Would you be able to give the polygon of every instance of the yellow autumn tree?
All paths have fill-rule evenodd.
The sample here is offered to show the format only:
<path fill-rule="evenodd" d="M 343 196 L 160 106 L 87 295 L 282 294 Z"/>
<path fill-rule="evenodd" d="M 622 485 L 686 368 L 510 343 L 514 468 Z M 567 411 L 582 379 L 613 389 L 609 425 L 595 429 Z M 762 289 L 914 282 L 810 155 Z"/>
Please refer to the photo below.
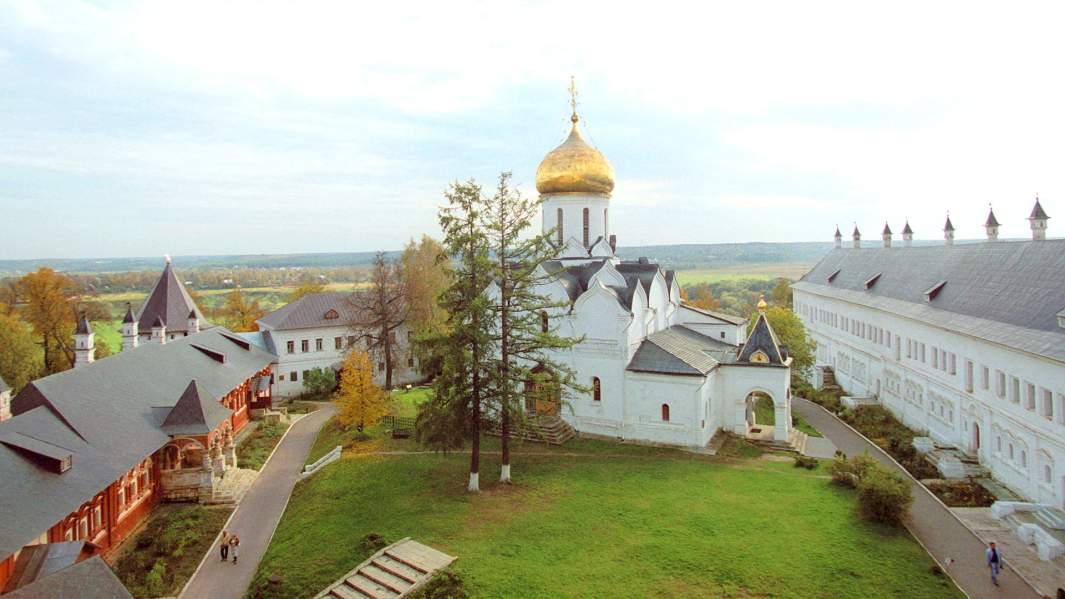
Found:
<path fill-rule="evenodd" d="M 339 388 L 333 396 L 338 408 L 337 417 L 341 425 L 346 429 L 355 424 L 360 431 L 379 422 L 388 412 L 388 395 L 373 382 L 373 366 L 367 353 L 351 348 L 344 361 Z"/>

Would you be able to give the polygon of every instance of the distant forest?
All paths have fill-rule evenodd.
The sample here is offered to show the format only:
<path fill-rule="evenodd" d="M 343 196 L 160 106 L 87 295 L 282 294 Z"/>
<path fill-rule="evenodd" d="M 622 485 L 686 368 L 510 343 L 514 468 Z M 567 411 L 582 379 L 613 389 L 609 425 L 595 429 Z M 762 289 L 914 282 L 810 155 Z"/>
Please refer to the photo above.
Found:
<path fill-rule="evenodd" d="M 626 260 L 647 257 L 668 269 L 682 270 L 718 268 L 746 264 L 789 263 L 815 263 L 831 249 L 832 243 L 814 242 L 796 243 L 760 243 L 694 244 L 618 247 L 618 255 Z M 183 274 L 195 271 L 258 269 L 333 269 L 339 267 L 365 267 L 371 264 L 376 252 L 350 252 L 346 253 L 328 253 L 249 255 L 176 256 L 172 261 Z M 145 271 L 156 272 L 162 268 L 164 261 L 162 256 L 158 257 L 0 260 L 0 277 L 19 276 L 45 266 L 67 273 L 115 273 Z M 392 259 L 400 254 L 399 250 L 385 253 Z"/>

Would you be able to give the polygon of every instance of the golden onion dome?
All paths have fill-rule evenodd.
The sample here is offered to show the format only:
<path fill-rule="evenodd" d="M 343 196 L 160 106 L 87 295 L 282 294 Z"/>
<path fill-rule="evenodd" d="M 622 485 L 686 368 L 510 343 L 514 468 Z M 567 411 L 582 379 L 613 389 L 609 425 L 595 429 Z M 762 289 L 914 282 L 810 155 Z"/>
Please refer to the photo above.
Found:
<path fill-rule="evenodd" d="M 565 141 L 546 155 L 537 169 L 536 188 L 540 194 L 570 193 L 580 193 L 609 195 L 614 187 L 614 169 L 605 156 L 586 142 L 580 132 L 578 125 L 579 117 L 574 113 L 571 118 L 572 124 L 571 132 Z"/>

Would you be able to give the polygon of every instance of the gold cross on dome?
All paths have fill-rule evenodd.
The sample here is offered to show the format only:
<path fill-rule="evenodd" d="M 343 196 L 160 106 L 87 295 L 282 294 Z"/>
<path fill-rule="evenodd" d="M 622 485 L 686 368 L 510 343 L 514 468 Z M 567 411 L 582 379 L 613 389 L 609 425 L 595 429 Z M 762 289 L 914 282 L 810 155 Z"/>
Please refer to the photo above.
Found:
<path fill-rule="evenodd" d="M 572 111 L 572 119 L 576 122 L 577 116 L 576 109 L 578 92 L 575 85 L 575 77 L 571 75 L 571 83 L 568 90 L 570 92 L 571 98 L 570 102 Z"/>

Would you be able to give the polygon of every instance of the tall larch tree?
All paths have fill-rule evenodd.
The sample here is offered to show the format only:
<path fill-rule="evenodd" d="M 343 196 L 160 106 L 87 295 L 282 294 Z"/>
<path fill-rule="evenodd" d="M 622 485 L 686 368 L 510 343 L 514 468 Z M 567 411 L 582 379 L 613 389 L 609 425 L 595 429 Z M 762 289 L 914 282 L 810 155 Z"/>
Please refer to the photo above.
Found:
<path fill-rule="evenodd" d="M 0 311 L 0 379 L 4 380 L 13 390 L 16 394 L 29 382 L 35 377 L 42 367 L 41 348 L 36 344 L 30 327 L 19 318 L 17 314 L 5 314 Z"/>
<path fill-rule="evenodd" d="M 419 442 L 444 450 L 461 447 L 467 436 L 471 443 L 468 491 L 479 492 L 480 445 L 483 409 L 494 364 L 491 347 L 495 323 L 485 291 L 491 279 L 491 264 L 487 239 L 481 226 L 482 192 L 481 186 L 472 180 L 466 183 L 454 183 L 445 194 L 447 205 L 440 209 L 438 217 L 444 236 L 443 243 L 445 251 L 454 261 L 454 277 L 439 298 L 440 307 L 446 312 L 447 318 L 443 331 L 425 337 L 420 343 L 431 346 L 430 352 L 440 356 L 440 372 L 433 382 L 434 394 L 419 412 L 416 429 Z"/>
<path fill-rule="evenodd" d="M 241 332 L 258 330 L 257 321 L 267 314 L 257 299 L 248 298 L 238 286 L 226 295 L 224 303 L 219 312 L 226 326 L 231 330 Z"/>
<path fill-rule="evenodd" d="M 400 258 L 400 269 L 404 282 L 409 312 L 408 325 L 415 334 L 438 333 L 442 331 L 448 315 L 438 300 L 451 283 L 453 275 L 449 259 L 442 244 L 428 235 L 423 235 L 419 241 L 409 240 Z"/>
<path fill-rule="evenodd" d="M 399 266 L 385 258 L 384 252 L 377 252 L 371 272 L 370 288 L 352 293 L 350 298 L 355 316 L 355 321 L 349 324 L 359 338 L 369 340 L 368 345 L 375 357 L 384 363 L 385 375 L 385 390 L 391 390 L 394 369 L 397 359 L 397 344 L 396 335 L 397 329 L 406 323 L 408 316 L 408 306 L 404 281 Z"/>
<path fill-rule="evenodd" d="M 499 177 L 495 193 L 485 201 L 482 222 L 493 260 L 492 278 L 496 288 L 491 298 L 491 307 L 498 325 L 493 341 L 497 352 L 498 365 L 493 378 L 493 388 L 500 415 L 502 464 L 500 481 L 505 484 L 511 483 L 510 436 L 516 420 L 522 417 L 520 390 L 527 381 L 547 377 L 560 394 L 565 389 L 578 389 L 572 369 L 553 359 L 553 353 L 570 348 L 581 340 L 557 335 L 558 327 L 544 326 L 544 316 L 564 306 L 544 294 L 544 285 L 550 276 L 542 268 L 542 264 L 554 256 L 556 250 L 550 242 L 552 232 L 531 235 L 527 234 L 540 210 L 540 202 L 524 197 L 509 185 L 511 174 L 505 171 Z"/>
<path fill-rule="evenodd" d="M 42 267 L 37 271 L 26 275 L 19 280 L 18 291 L 19 298 L 25 303 L 24 316 L 31 326 L 43 350 L 44 375 L 53 374 L 70 368 L 74 361 L 72 334 L 75 328 L 75 318 L 76 314 L 73 303 L 76 296 L 75 286 L 70 278 L 47 267 Z"/>
<path fill-rule="evenodd" d="M 340 383 L 334 398 L 338 408 L 337 417 L 341 425 L 346 428 L 355 425 L 360 432 L 367 427 L 376 425 L 388 412 L 388 394 L 377 386 L 373 380 L 373 365 L 367 353 L 353 348 L 348 351 L 343 364 Z"/>

